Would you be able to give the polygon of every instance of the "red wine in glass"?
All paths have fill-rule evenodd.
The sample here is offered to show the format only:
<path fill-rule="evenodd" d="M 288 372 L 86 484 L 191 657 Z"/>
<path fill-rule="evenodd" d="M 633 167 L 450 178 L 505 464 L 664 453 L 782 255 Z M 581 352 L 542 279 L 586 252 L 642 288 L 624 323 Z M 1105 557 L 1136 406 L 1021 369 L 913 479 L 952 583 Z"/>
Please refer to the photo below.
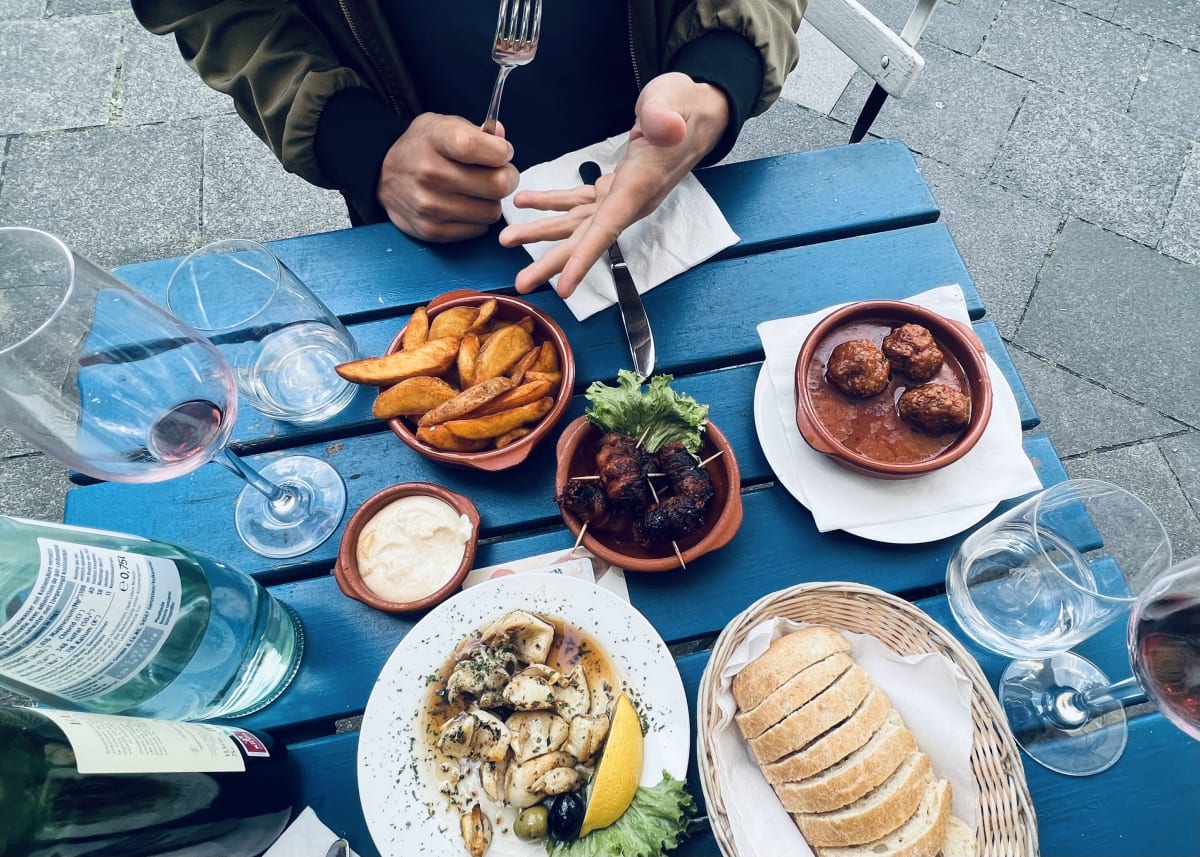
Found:
<path fill-rule="evenodd" d="M 212 402 L 204 399 L 193 399 L 178 404 L 155 420 L 149 431 L 148 446 L 151 452 L 163 461 L 172 462 L 182 461 L 196 455 L 207 455 L 219 433 L 224 416 L 222 409 Z"/>
<path fill-rule="evenodd" d="M 1148 602 L 1137 612 L 1131 631 L 1133 646 L 1131 653 L 1132 663 L 1142 686 L 1161 712 L 1192 737 L 1200 739 L 1200 593 L 1194 594 L 1164 594 Z"/>

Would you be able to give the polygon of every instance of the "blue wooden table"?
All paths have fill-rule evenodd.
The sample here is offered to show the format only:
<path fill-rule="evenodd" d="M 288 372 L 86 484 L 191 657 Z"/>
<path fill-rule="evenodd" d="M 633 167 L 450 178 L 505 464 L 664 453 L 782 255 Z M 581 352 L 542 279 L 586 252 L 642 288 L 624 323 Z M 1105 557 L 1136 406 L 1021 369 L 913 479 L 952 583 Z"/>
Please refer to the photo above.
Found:
<path fill-rule="evenodd" d="M 801 314 L 845 300 L 904 297 L 937 285 L 961 283 L 975 327 L 1017 394 L 1023 426 L 1032 430 L 1039 420 L 994 326 L 985 320 L 981 299 L 910 153 L 899 143 L 884 141 L 715 168 L 700 175 L 742 241 L 718 257 L 647 294 L 645 302 L 657 338 L 659 370 L 675 374 L 678 388 L 711 405 L 711 417 L 729 437 L 741 466 L 746 520 L 730 545 L 678 572 L 628 576 L 631 600 L 669 643 L 711 639 L 731 618 L 762 595 L 799 582 L 851 579 L 908 597 L 956 634 L 943 594 L 946 562 L 962 536 L 910 547 L 880 544 L 838 532 L 819 534 L 808 511 L 779 486 L 758 445 L 752 414 L 753 390 L 763 357 L 755 326 L 765 319 Z M 330 574 L 339 536 L 296 560 L 266 560 L 243 547 L 232 527 L 231 504 L 242 483 L 212 463 L 183 478 L 153 485 L 81 484 L 67 495 L 66 521 L 174 541 L 214 555 L 256 576 L 299 613 L 309 641 L 299 676 L 278 702 L 241 721 L 283 739 L 299 767 L 298 806 L 310 805 L 362 855 L 376 854 L 359 806 L 356 770 L 357 732 L 336 732 L 335 721 L 362 714 L 375 677 L 413 620 L 381 614 L 342 596 Z M 329 424 L 301 428 L 271 421 L 244 407 L 232 442 L 239 453 L 261 463 L 285 451 L 326 458 L 346 480 L 351 510 L 382 486 L 410 480 L 434 481 L 472 497 L 482 513 L 480 566 L 559 549 L 572 544 L 553 501 L 553 442 L 547 442 L 514 473 L 488 474 L 444 467 L 415 454 L 369 414 L 373 392 L 366 390 Z M 1154 712 L 1132 717 L 1128 749 L 1120 762 L 1102 775 L 1080 779 L 1056 775 L 1025 759 L 1043 853 L 1055 855 L 1200 854 L 1200 747 Z M 523 252 L 501 249 L 492 235 L 464 244 L 426 247 L 385 226 L 376 226 L 274 242 L 272 249 L 348 323 L 364 354 L 380 353 L 415 307 L 452 288 L 509 291 L 514 274 L 527 262 Z M 577 355 L 577 385 L 569 419 L 583 412 L 582 390 L 594 379 L 611 380 L 630 358 L 615 308 L 579 324 L 551 291 L 530 297 L 562 325 Z M 1079 648 L 1117 678 L 1130 674 L 1121 629 L 1114 626 Z M 123 267 L 117 275 L 160 299 L 176 259 Z M 1044 436 L 1026 433 L 1025 448 L 1045 485 L 1066 478 L 1056 453 Z M 677 659 L 693 702 L 708 653 L 696 650 Z M 679 853 L 714 856 L 718 850 L 710 832 L 693 835 Z M 966 642 L 994 683 L 1005 661 Z M 701 796 L 694 760 L 688 782 L 699 802 Z"/>

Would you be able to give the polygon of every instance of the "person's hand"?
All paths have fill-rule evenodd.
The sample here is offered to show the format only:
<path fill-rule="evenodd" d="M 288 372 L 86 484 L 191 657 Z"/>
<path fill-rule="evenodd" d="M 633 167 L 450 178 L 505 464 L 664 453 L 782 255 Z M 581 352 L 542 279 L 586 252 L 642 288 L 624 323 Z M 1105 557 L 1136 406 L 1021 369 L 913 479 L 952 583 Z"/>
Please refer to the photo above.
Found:
<path fill-rule="evenodd" d="M 710 84 L 697 83 L 682 73 L 668 73 L 655 78 L 643 89 L 636 106 L 636 120 L 625 156 L 611 176 L 603 176 L 594 188 L 586 186 L 556 191 L 522 191 L 513 199 L 516 207 L 566 212 L 560 216 L 543 218 L 532 223 L 507 226 L 499 236 L 504 247 L 543 241 L 560 242 L 518 274 L 515 284 L 518 292 L 528 292 L 558 273 L 557 291 L 567 298 L 592 266 L 627 226 L 653 212 L 685 175 L 708 153 L 721 137 L 730 119 L 726 94 Z"/>
<path fill-rule="evenodd" d="M 501 216 L 500 200 L 516 189 L 520 174 L 511 163 L 512 147 L 503 137 L 503 129 L 498 127 L 496 135 L 487 134 L 462 117 L 426 113 L 417 116 L 384 157 L 376 195 L 393 224 L 410 236 L 434 242 L 448 242 L 480 235 Z"/>

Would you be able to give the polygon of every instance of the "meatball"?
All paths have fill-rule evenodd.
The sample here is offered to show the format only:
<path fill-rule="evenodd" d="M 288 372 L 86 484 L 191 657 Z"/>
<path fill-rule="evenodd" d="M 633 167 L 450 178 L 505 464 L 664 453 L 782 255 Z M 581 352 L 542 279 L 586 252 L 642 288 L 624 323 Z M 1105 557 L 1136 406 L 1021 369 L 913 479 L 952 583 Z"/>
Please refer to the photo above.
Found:
<path fill-rule="evenodd" d="M 900 416 L 921 431 L 933 435 L 962 430 L 970 420 L 971 405 L 969 397 L 951 387 L 940 384 L 925 384 L 906 391 L 899 399 L 897 404 Z"/>
<path fill-rule="evenodd" d="M 943 355 L 929 330 L 920 325 L 910 323 L 895 327 L 883 341 L 882 349 L 893 369 L 902 373 L 917 381 L 926 381 L 932 379 L 937 373 L 943 364 Z"/>
<path fill-rule="evenodd" d="M 829 383 L 846 395 L 855 398 L 868 398 L 879 394 L 887 388 L 890 378 L 889 363 L 878 346 L 867 340 L 849 340 L 838 345 L 832 350 L 826 368 L 826 377 Z"/>

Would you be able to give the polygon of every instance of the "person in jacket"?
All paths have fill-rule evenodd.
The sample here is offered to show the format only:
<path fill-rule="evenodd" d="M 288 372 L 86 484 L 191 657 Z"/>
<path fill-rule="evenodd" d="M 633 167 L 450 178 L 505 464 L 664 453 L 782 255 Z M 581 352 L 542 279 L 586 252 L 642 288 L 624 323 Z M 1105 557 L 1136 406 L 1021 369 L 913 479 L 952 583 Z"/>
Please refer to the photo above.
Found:
<path fill-rule="evenodd" d="M 390 221 L 407 235 L 442 243 L 478 236 L 501 218 L 500 200 L 515 190 L 521 169 L 629 130 L 629 150 L 615 171 L 591 186 L 517 195 L 514 204 L 563 213 L 500 232 L 505 246 L 555 239 L 561 243 L 519 274 L 516 287 L 525 293 L 559 272 L 558 291 L 566 297 L 624 227 L 651 212 L 692 167 L 714 163 L 730 150 L 745 120 L 772 105 L 796 59 L 796 32 L 807 0 L 544 0 L 537 56 L 508 76 L 497 135 L 480 130 L 498 67 L 490 58 L 499 0 L 460 0 L 452 4 L 388 0 L 131 0 L 137 19 L 154 34 L 173 34 L 184 58 L 208 85 L 231 96 L 240 116 L 287 168 L 315 185 L 342 192 L 354 224 Z"/>

